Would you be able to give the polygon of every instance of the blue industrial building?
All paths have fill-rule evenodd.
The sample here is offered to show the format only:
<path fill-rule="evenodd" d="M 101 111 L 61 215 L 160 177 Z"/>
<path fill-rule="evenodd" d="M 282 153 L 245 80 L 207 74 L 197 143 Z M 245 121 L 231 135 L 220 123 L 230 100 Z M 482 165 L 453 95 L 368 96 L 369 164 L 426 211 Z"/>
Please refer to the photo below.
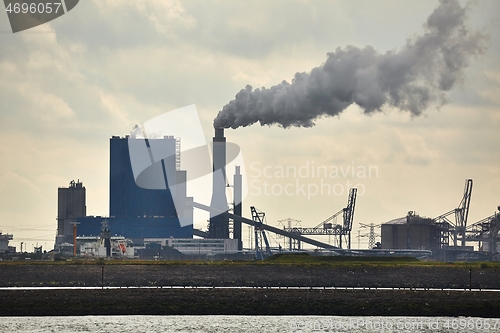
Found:
<path fill-rule="evenodd" d="M 176 150 L 177 144 L 176 139 L 172 137 L 166 137 L 159 139 L 149 139 L 112 136 L 110 140 L 110 157 L 109 218 L 96 217 L 90 216 L 78 218 L 78 236 L 100 235 L 103 219 L 107 220 L 109 230 L 112 235 L 120 235 L 133 240 L 135 244 L 142 244 L 144 238 L 192 238 L 192 208 L 184 206 L 190 198 L 186 198 L 186 172 L 179 170 L 179 157 L 180 152 Z M 169 186 L 167 179 L 176 183 Z M 134 163 L 130 157 L 132 151 Z M 181 227 L 180 218 L 183 222 Z"/>
<path fill-rule="evenodd" d="M 152 140 L 121 138 L 114 135 L 110 140 L 110 203 L 109 211 L 110 217 L 126 218 L 127 217 L 146 217 L 155 216 L 176 217 L 176 212 L 172 196 L 168 187 L 165 186 L 166 180 L 163 174 L 159 175 L 157 182 L 160 182 L 157 187 L 167 187 L 162 189 L 147 189 L 139 187 L 134 178 L 129 151 L 129 140 L 139 141 L 137 143 L 144 143 L 148 149 Z M 167 148 L 174 149 L 171 153 L 175 155 L 175 138 L 159 139 L 167 141 Z M 167 168 L 172 172 L 175 172 L 175 164 L 162 162 L 162 169 Z M 169 141 L 173 142 L 168 146 Z"/>

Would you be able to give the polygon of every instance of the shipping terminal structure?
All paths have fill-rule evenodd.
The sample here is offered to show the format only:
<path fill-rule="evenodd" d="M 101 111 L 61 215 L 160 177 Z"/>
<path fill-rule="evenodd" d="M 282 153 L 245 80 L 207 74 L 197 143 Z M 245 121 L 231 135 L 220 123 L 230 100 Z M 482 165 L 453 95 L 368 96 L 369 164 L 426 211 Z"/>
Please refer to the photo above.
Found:
<path fill-rule="evenodd" d="M 493 260 L 500 249 L 497 237 L 500 227 L 500 216 L 498 212 L 476 223 L 467 224 L 472 192 L 472 179 L 467 179 L 463 197 L 458 207 L 435 218 L 424 218 L 411 211 L 404 217 L 381 224 L 381 241 L 377 247 L 363 250 L 351 248 L 351 233 L 353 228 L 357 189 L 350 189 L 346 206 L 314 227 L 308 227 L 285 225 L 281 228 L 266 223 L 266 214 L 251 206 L 251 219 L 243 216 L 242 188 L 243 178 L 240 167 L 235 167 L 233 177 L 228 176 L 226 156 L 226 139 L 223 128 L 217 128 L 213 137 L 212 154 L 212 189 L 210 205 L 200 204 L 195 198 L 187 196 L 187 171 L 180 169 L 180 139 L 169 136 L 153 139 L 112 136 L 110 140 L 109 216 L 86 216 L 86 189 L 80 181 L 70 183 L 69 188 L 58 188 L 58 226 L 55 250 L 73 249 L 74 254 L 92 255 L 96 254 L 138 256 L 141 252 L 155 258 L 165 257 L 187 258 L 193 254 L 231 256 L 246 259 L 252 258 L 263 259 L 275 252 L 304 250 L 304 244 L 312 246 L 316 255 L 408 255 L 446 260 Z M 151 157 L 153 149 L 160 147 L 166 154 L 176 158 L 166 158 L 156 163 L 152 161 L 145 176 L 151 186 L 145 188 L 138 185 L 132 169 L 130 154 L 130 144 L 144 146 Z M 210 215 L 206 231 L 193 228 L 193 209 L 204 210 Z M 253 238 L 247 250 L 243 248 L 242 224 L 253 227 Z M 283 245 L 272 247 L 269 241 L 270 235 L 283 238 Z M 232 178 L 233 196 L 229 204 L 226 189 L 229 185 Z M 175 191 L 169 181 L 175 180 Z M 102 245 L 113 249 L 102 250 Z M 336 223 L 338 216 L 343 222 Z M 322 239 L 328 235 L 328 242 Z"/>

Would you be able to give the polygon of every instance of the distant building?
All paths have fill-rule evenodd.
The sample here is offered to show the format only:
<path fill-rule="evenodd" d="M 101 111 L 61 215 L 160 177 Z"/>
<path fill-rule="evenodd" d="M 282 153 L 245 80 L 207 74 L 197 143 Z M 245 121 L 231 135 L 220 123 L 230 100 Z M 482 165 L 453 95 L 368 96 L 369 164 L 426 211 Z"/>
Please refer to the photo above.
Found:
<path fill-rule="evenodd" d="M 1 230 L 0 233 L 0 252 L 8 252 L 6 251 L 12 252 L 12 249 L 14 253 L 15 251 L 15 247 L 12 247 L 8 245 L 10 240 L 14 239 L 12 234 L 2 234 Z"/>
<path fill-rule="evenodd" d="M 79 256 L 94 257 L 106 257 L 106 250 L 105 245 L 99 236 L 89 237 L 79 236 L 81 237 L 77 237 L 78 251 Z M 134 258 L 135 254 L 134 251 L 134 247 L 132 241 L 121 236 L 110 237 L 111 245 L 111 256 L 115 257 Z"/>
<path fill-rule="evenodd" d="M 144 154 L 142 163 L 151 166 L 142 174 L 138 176 L 142 178 L 150 178 L 143 182 L 149 184 L 148 188 L 142 188 L 137 185 L 132 168 L 129 151 L 129 141 L 146 149 L 153 145 L 157 146 L 159 145 L 170 154 L 175 157 L 176 140 L 172 137 L 166 137 L 163 139 L 132 139 L 128 137 L 122 138 L 114 136 L 110 139 L 110 160 L 109 213 L 110 217 L 121 218 L 131 218 L 157 216 L 163 216 L 169 218 L 177 218 L 174 202 L 169 187 L 165 188 L 166 178 L 167 174 L 173 173 L 175 178 L 176 166 L 175 159 L 166 160 L 162 160 L 158 163 L 152 164 L 147 151 Z"/>
<path fill-rule="evenodd" d="M 167 246 L 176 250 L 185 255 L 204 255 L 227 254 L 233 254 L 238 252 L 238 239 L 193 239 L 159 238 L 148 238 L 144 240 L 145 245 L 156 243 L 165 247 Z"/>
<path fill-rule="evenodd" d="M 381 225 L 381 245 L 382 249 L 403 249 L 426 250 L 436 250 L 440 248 L 440 230 L 433 219 L 421 217 L 410 212 L 406 217 L 395 219 Z"/>
<path fill-rule="evenodd" d="M 79 223 L 77 231 L 78 236 L 96 236 L 100 235 L 102 221 L 106 218 L 111 235 L 119 235 L 132 240 L 134 244 L 141 245 L 144 239 L 150 237 L 159 237 L 192 238 L 193 208 L 187 203 L 193 199 L 186 197 L 186 171 L 179 170 L 180 164 L 180 153 L 177 149 L 179 143 L 174 137 L 168 136 L 157 139 L 148 139 L 113 136 L 110 140 L 110 170 L 109 199 L 109 218 L 90 216 L 77 218 Z M 136 162 L 147 167 L 135 178 L 132 166 L 129 146 L 136 147 L 141 154 L 140 159 Z M 155 154 L 160 154 L 169 158 L 155 158 Z M 168 184 L 168 180 L 173 180 L 174 184 Z M 153 164 L 152 159 L 158 161 Z M 138 186 L 137 182 L 144 186 Z"/>
<path fill-rule="evenodd" d="M 85 216 L 87 217 L 77 219 L 79 223 L 77 231 L 78 237 L 89 236 L 100 236 L 102 223 L 106 219 L 111 235 L 116 236 L 123 236 L 132 240 L 134 244 L 141 246 L 144 242 L 144 238 L 151 238 L 160 236 L 166 238 L 172 237 L 179 238 L 187 238 L 192 237 L 192 225 L 180 228 L 178 219 L 174 218 L 165 218 L 164 216 L 150 217 L 138 217 L 134 218 L 125 217 L 119 218 L 115 217 Z"/>
<path fill-rule="evenodd" d="M 76 183 L 73 179 L 67 188 L 62 187 L 58 188 L 58 204 L 57 227 L 57 234 L 55 244 L 55 249 L 59 249 L 62 243 L 73 243 L 73 223 L 77 222 L 78 218 L 86 216 L 86 190 L 82 183 L 78 180 Z"/>

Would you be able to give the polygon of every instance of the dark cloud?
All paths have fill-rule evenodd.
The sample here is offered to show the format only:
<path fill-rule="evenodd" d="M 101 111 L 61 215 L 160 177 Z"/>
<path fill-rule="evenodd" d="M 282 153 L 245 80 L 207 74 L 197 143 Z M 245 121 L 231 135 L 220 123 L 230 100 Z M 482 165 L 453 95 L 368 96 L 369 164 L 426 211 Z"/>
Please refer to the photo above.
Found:
<path fill-rule="evenodd" d="M 310 127 L 314 125 L 314 120 L 322 116 L 335 116 L 352 104 L 357 104 L 368 114 L 380 110 L 387 105 L 418 115 L 432 105 L 442 105 L 446 100 L 446 94 L 463 75 L 463 70 L 468 66 L 470 59 L 484 51 L 486 36 L 479 32 L 469 31 L 466 25 L 467 7 L 461 7 L 457 0 L 440 0 L 440 4 L 426 20 L 424 35 L 408 40 L 405 46 L 399 50 L 380 54 L 372 47 L 359 48 L 351 46 L 328 53 L 326 62 L 309 73 L 296 73 L 291 83 L 284 81 L 280 84 L 267 88 L 254 89 L 249 85 L 237 93 L 235 99 L 225 105 L 214 120 L 214 127 L 235 128 L 242 126 L 248 126 L 257 122 L 263 125 L 277 124 L 283 127 L 297 126 Z"/>

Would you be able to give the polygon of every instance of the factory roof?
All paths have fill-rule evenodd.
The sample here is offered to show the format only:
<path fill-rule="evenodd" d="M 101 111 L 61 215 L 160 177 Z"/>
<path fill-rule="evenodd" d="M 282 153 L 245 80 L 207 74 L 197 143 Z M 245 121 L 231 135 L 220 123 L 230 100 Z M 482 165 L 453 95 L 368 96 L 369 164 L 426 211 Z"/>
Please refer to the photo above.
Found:
<path fill-rule="evenodd" d="M 407 222 L 407 217 L 405 216 L 403 217 L 394 219 L 384 223 L 382 224 L 406 224 Z"/>
<path fill-rule="evenodd" d="M 408 215 L 404 217 L 394 219 L 384 223 L 382 224 L 397 225 L 403 225 L 408 223 L 411 224 L 430 225 L 434 224 L 435 220 L 430 218 L 424 217 L 420 217 L 422 216 L 411 214 L 413 215 Z"/>

